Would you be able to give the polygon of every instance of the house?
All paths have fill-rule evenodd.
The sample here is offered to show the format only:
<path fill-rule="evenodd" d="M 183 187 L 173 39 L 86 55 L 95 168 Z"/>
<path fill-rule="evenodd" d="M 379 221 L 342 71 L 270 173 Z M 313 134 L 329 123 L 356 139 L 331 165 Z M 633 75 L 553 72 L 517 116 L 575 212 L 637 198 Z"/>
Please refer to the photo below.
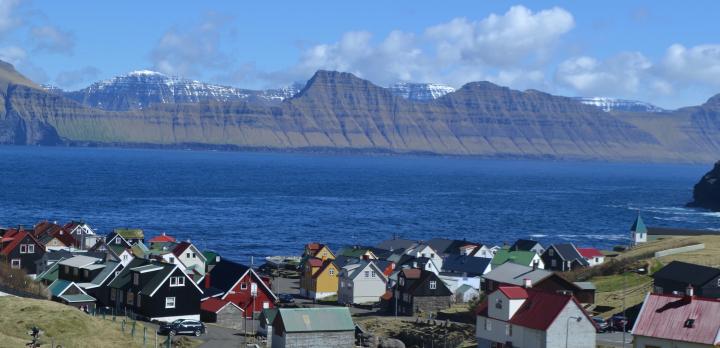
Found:
<path fill-rule="evenodd" d="M 213 294 L 218 299 L 231 302 L 238 306 L 245 314 L 249 318 L 257 317 L 262 310 L 268 308 L 274 308 L 278 298 L 272 291 L 268 285 L 269 280 L 261 278 L 251 267 L 221 258 L 211 271 L 207 273 L 200 283 L 208 294 Z"/>
<path fill-rule="evenodd" d="M 154 244 L 175 243 L 177 242 L 175 238 L 166 234 L 164 231 L 162 234 L 154 237 L 149 240 L 150 247 L 153 248 Z"/>
<path fill-rule="evenodd" d="M 86 250 L 90 247 L 94 245 L 103 238 L 96 233 L 88 224 L 82 221 L 76 221 L 74 220 L 67 223 L 62 228 L 73 237 L 73 238 L 80 243 L 76 247 L 82 250 Z"/>
<path fill-rule="evenodd" d="M 47 288 L 51 296 L 51 300 L 69 305 L 88 312 L 93 311 L 95 307 L 95 298 L 87 294 L 83 289 L 73 282 L 59 279 L 55 281 Z"/>
<path fill-rule="evenodd" d="M 119 262 L 124 266 L 126 266 L 135 258 L 131 250 L 131 246 L 127 243 L 122 238 L 118 239 L 118 237 L 113 237 L 110 244 L 105 240 L 100 240 L 93 246 L 88 249 L 89 252 L 105 252 L 107 261 L 115 261 Z M 119 244 L 115 243 L 119 240 Z"/>
<path fill-rule="evenodd" d="M 108 285 L 122 270 L 122 266 L 119 262 L 113 261 L 105 261 L 99 258 L 82 255 L 78 255 L 57 262 L 57 279 L 72 282 L 82 289 L 84 293 L 93 297 L 97 305 L 104 307 L 113 306 L 109 299 L 110 291 Z"/>
<path fill-rule="evenodd" d="M 583 308 L 572 295 L 561 294 L 530 288 L 526 288 L 515 286 L 502 286 L 489 294 L 487 299 L 477 307 L 476 335 L 479 348 L 504 347 L 555 347 L 596 348 L 596 326 Z"/>
<path fill-rule="evenodd" d="M 394 238 L 392 239 L 386 240 L 377 245 L 377 248 L 390 251 L 393 251 L 401 249 L 407 249 L 414 245 L 418 244 L 418 241 L 412 240 Z"/>
<path fill-rule="evenodd" d="M 605 255 L 596 248 L 577 248 L 578 251 L 585 260 L 586 260 L 590 267 L 593 267 L 604 263 Z"/>
<path fill-rule="evenodd" d="M 554 244 L 549 246 L 542 255 L 541 257 L 546 269 L 560 271 L 564 272 L 583 267 L 588 267 L 589 263 L 585 259 L 578 251 L 576 247 L 571 243 L 563 243 L 561 244 Z"/>
<path fill-rule="evenodd" d="M 490 271 L 491 258 L 476 257 L 465 255 L 448 256 L 444 261 L 443 265 L 443 269 L 439 276 L 454 294 L 460 286 L 467 285 L 475 289 L 480 289 L 482 276 Z"/>
<path fill-rule="evenodd" d="M 201 251 L 193 244 L 189 240 L 178 243 L 172 250 L 172 254 L 185 266 L 185 271 L 190 275 L 195 275 L 199 278 L 205 274 L 206 270 L 206 264 L 207 260 Z"/>
<path fill-rule="evenodd" d="M 271 347 L 275 348 L 292 347 L 340 347 L 351 348 L 355 347 L 355 325 L 347 307 L 323 307 L 321 308 L 280 308 L 275 316 L 272 326 L 272 332 Z"/>
<path fill-rule="evenodd" d="M 643 348 L 659 347 L 686 348 L 716 347 L 720 346 L 720 300 L 698 297 L 694 295 L 692 287 L 688 287 L 685 294 L 678 295 L 660 294 L 650 293 L 646 296 L 631 332 L 634 338 L 634 347 Z"/>
<path fill-rule="evenodd" d="M 230 301 L 212 297 L 201 302 L 201 320 L 204 322 L 214 323 L 220 326 L 237 330 L 241 330 L 244 328 L 245 318 L 245 313 L 242 308 Z"/>
<path fill-rule="evenodd" d="M 530 251 L 534 252 L 539 255 L 543 255 L 545 248 L 537 241 L 526 239 L 518 239 L 514 244 L 510 246 L 509 251 Z"/>
<path fill-rule="evenodd" d="M 378 302 L 387 289 L 388 278 L 384 274 L 382 269 L 378 267 L 374 261 L 365 260 L 360 262 L 347 265 L 340 270 L 338 294 L 338 303 L 343 304 L 362 304 Z"/>
<path fill-rule="evenodd" d="M 486 293 L 490 293 L 496 290 L 501 286 L 524 286 L 528 283 L 534 288 L 547 291 L 574 295 L 575 298 L 582 303 L 595 303 L 595 289 L 591 284 L 570 282 L 554 272 L 546 270 L 524 266 L 512 263 L 506 263 L 499 266 L 483 276 L 483 289 Z"/>
<path fill-rule="evenodd" d="M 68 234 L 67 234 L 62 230 L 60 230 L 55 232 L 43 234 L 38 237 L 38 241 L 44 246 L 46 250 L 69 250 L 74 249 L 76 242 L 74 238 Z"/>
<path fill-rule="evenodd" d="M 267 338 L 267 342 L 266 347 L 272 347 L 272 337 L 273 333 L 272 326 L 275 318 L 278 312 L 278 308 L 273 308 L 271 309 L 263 309 L 258 319 L 259 324 L 258 325 L 257 332 L 258 334 Z"/>
<path fill-rule="evenodd" d="M 467 284 L 463 284 L 457 288 L 454 292 L 455 300 L 456 303 L 467 303 L 472 301 L 476 299 L 481 295 L 478 289 L 471 286 Z"/>
<path fill-rule="evenodd" d="M 301 264 L 300 291 L 300 295 L 313 299 L 320 299 L 337 295 L 339 268 L 334 262 L 335 256 L 330 249 L 326 245 L 317 243 L 310 243 L 306 245 Z"/>
<path fill-rule="evenodd" d="M 350 259 L 373 260 L 377 260 L 378 256 L 373 252 L 374 247 L 360 246 L 353 246 L 342 249 L 338 254 L 338 257 L 345 257 Z"/>
<path fill-rule="evenodd" d="M 641 216 L 638 214 L 637 218 L 632 225 L 630 229 L 631 235 L 631 239 L 634 245 L 647 242 L 647 235 L 648 231 Z"/>
<path fill-rule="evenodd" d="M 492 257 L 488 253 L 490 252 L 488 248 L 481 243 L 476 243 L 465 240 L 459 240 L 438 238 L 434 238 L 427 241 L 427 245 L 434 249 L 441 257 L 464 255 L 476 256 L 481 257 Z"/>
<path fill-rule="evenodd" d="M 494 268 L 507 262 L 509 262 L 525 266 L 533 267 L 541 269 L 545 269 L 545 264 L 539 255 L 532 251 L 524 251 L 520 250 L 516 251 L 511 251 L 507 249 L 501 249 L 496 252 L 491 262 L 491 268 Z"/>
<path fill-rule="evenodd" d="M 720 298 L 720 269 L 711 267 L 677 261 L 672 261 L 652 275 L 654 282 L 654 293 L 665 294 L 680 294 L 684 293 L 687 286 L 692 285 L 695 295 L 707 298 Z"/>
<path fill-rule="evenodd" d="M 179 319 L 200 319 L 200 300 L 204 292 L 176 265 L 149 260 L 134 258 L 110 283 L 110 300 L 116 311 L 126 311 L 147 319 L 170 322 Z"/>
<path fill-rule="evenodd" d="M 144 242 L 144 231 L 141 229 L 137 229 L 119 228 L 115 229 L 107 235 L 106 240 L 107 244 L 123 245 L 127 248 L 129 248 L 134 244 L 138 242 Z"/>
<path fill-rule="evenodd" d="M 36 261 L 38 276 L 42 273 L 46 272 L 48 269 L 61 260 L 70 258 L 76 256 L 81 255 L 93 257 L 101 259 L 105 258 L 106 253 L 102 252 L 71 251 L 67 250 L 47 250 L 40 259 Z"/>
<path fill-rule="evenodd" d="M 409 255 L 416 258 L 427 258 L 431 260 L 434 264 L 434 268 L 438 270 L 442 269 L 443 264 L 443 260 L 440 254 L 434 249 L 429 245 L 425 243 L 418 243 L 404 250 L 405 255 Z"/>
<path fill-rule="evenodd" d="M 440 274 L 441 270 L 433 260 L 429 258 L 425 257 L 417 257 L 410 255 L 403 255 L 400 259 L 398 263 L 398 269 L 417 268 L 432 272 L 436 274 Z"/>
<path fill-rule="evenodd" d="M 315 242 L 306 244 L 303 256 L 306 257 L 315 257 L 321 259 L 335 259 L 335 256 L 327 245 L 319 243 L 313 243 Z"/>
<path fill-rule="evenodd" d="M 202 252 L 203 255 L 206 260 L 206 273 L 211 271 L 215 264 L 219 262 L 221 258 L 217 252 L 207 250 Z"/>
<path fill-rule="evenodd" d="M 399 315 L 414 315 L 420 312 L 436 312 L 442 309 L 449 308 L 452 302 L 452 293 L 440 278 L 435 273 L 420 269 L 404 269 L 398 275 L 398 282 L 394 288 L 392 296 L 394 302 L 389 304 L 397 306 L 394 308 L 388 308 L 392 313 L 395 309 Z"/>
<path fill-rule="evenodd" d="M 42 258 L 45 252 L 44 246 L 28 231 L 24 230 L 11 230 L 6 232 L 0 241 L 0 259 L 4 262 L 8 264 L 14 269 L 23 269 L 29 275 L 37 275 L 37 261 Z"/>

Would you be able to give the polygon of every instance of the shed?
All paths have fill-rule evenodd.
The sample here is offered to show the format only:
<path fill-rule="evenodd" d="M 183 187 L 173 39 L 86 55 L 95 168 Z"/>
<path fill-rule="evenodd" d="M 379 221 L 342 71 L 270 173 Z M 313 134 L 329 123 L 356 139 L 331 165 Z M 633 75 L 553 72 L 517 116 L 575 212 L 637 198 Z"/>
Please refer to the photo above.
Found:
<path fill-rule="evenodd" d="M 215 323 L 220 326 L 238 330 L 242 330 L 244 327 L 244 311 L 234 303 L 216 298 L 209 298 L 201 303 L 201 321 L 206 322 Z"/>
<path fill-rule="evenodd" d="M 325 307 L 321 308 L 280 308 L 273 322 L 272 348 L 292 347 L 354 347 L 355 339 L 355 326 L 348 308 L 344 307 Z"/>
<path fill-rule="evenodd" d="M 478 289 L 476 289 L 471 286 L 467 284 L 463 284 L 456 289 L 455 294 L 455 298 L 456 302 L 460 302 L 465 303 L 469 302 L 476 298 L 478 298 L 480 294 Z"/>

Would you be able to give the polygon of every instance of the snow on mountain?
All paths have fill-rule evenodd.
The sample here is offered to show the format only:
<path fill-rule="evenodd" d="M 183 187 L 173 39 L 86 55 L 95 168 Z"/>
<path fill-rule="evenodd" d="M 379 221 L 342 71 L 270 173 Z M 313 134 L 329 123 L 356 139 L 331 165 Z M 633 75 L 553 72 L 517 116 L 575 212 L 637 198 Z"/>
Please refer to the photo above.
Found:
<path fill-rule="evenodd" d="M 389 90 L 394 94 L 410 100 L 421 101 L 426 101 L 436 99 L 450 93 L 455 92 L 454 88 L 446 85 L 430 83 L 413 83 L 403 82 L 394 84 L 389 87 Z"/>
<path fill-rule="evenodd" d="M 607 112 L 617 111 L 630 112 L 665 112 L 666 110 L 646 102 L 630 100 L 602 97 L 578 97 L 577 100 L 584 104 L 598 107 Z"/>
<path fill-rule="evenodd" d="M 148 70 L 138 70 L 100 82 L 95 83 L 81 90 L 63 93 L 68 97 L 88 106 L 110 110 L 142 109 L 154 104 L 217 102 L 246 101 L 250 100 L 260 102 L 279 102 L 294 95 L 298 90 L 296 86 L 262 91 L 243 89 L 168 76 L 159 72 Z"/>

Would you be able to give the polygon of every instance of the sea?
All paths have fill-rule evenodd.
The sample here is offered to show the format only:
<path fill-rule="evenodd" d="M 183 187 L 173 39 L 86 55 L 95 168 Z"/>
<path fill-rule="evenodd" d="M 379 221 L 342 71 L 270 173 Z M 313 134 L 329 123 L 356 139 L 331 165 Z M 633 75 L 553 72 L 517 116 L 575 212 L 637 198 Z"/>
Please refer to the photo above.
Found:
<path fill-rule="evenodd" d="M 629 228 L 639 213 L 649 226 L 671 226 L 702 229 L 720 229 L 720 213 L 684 207 L 692 199 L 692 187 L 711 165 L 582 162 L 539 160 L 505 160 L 427 156 L 351 155 L 98 148 L 0 146 L 0 160 L 5 168 L 0 176 L 0 226 L 31 226 L 42 220 L 65 222 L 73 219 L 85 221 L 103 235 L 118 227 L 142 228 L 149 237 L 164 232 L 181 240 L 190 240 L 202 249 L 213 250 L 230 259 L 260 264 L 267 255 L 300 255 L 305 243 L 315 241 L 329 244 L 333 249 L 355 245 L 375 245 L 384 239 L 397 238 L 424 240 L 436 237 L 462 239 L 493 245 L 510 244 L 518 238 L 533 238 L 545 244 L 571 242 L 584 247 L 608 248 L 629 243 Z"/>

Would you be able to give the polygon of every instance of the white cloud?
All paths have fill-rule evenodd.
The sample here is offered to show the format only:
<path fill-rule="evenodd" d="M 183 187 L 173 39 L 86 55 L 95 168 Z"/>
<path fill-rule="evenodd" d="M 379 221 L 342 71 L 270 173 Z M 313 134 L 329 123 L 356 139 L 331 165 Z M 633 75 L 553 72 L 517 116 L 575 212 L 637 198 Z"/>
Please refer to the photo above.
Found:
<path fill-rule="evenodd" d="M 20 2 L 19 0 L 0 0 L 0 33 L 3 33 L 15 27 L 21 23 L 20 17 L 13 13 L 16 9 Z"/>
<path fill-rule="evenodd" d="M 11 64 L 16 65 L 24 61 L 27 56 L 27 52 L 23 48 L 16 46 L 8 46 L 0 48 L 0 60 L 7 62 Z"/>
<path fill-rule="evenodd" d="M 555 77 L 558 83 L 571 88 L 584 95 L 616 96 L 626 94 L 637 94 L 645 81 L 653 79 L 651 75 L 652 62 L 639 52 L 624 52 L 603 61 L 587 56 L 574 57 L 561 62 L 557 69 Z"/>
<path fill-rule="evenodd" d="M 713 86 L 720 86 L 720 44 L 712 44 L 700 45 L 688 48 L 679 44 L 674 44 L 668 48 L 661 64 L 661 73 L 667 77 L 677 81 L 689 83 L 701 83 Z"/>
<path fill-rule="evenodd" d="M 74 36 L 71 32 L 65 31 L 51 25 L 44 25 L 31 28 L 30 30 L 30 34 L 34 41 L 36 50 L 56 53 L 71 54 L 73 51 L 75 43 Z"/>

